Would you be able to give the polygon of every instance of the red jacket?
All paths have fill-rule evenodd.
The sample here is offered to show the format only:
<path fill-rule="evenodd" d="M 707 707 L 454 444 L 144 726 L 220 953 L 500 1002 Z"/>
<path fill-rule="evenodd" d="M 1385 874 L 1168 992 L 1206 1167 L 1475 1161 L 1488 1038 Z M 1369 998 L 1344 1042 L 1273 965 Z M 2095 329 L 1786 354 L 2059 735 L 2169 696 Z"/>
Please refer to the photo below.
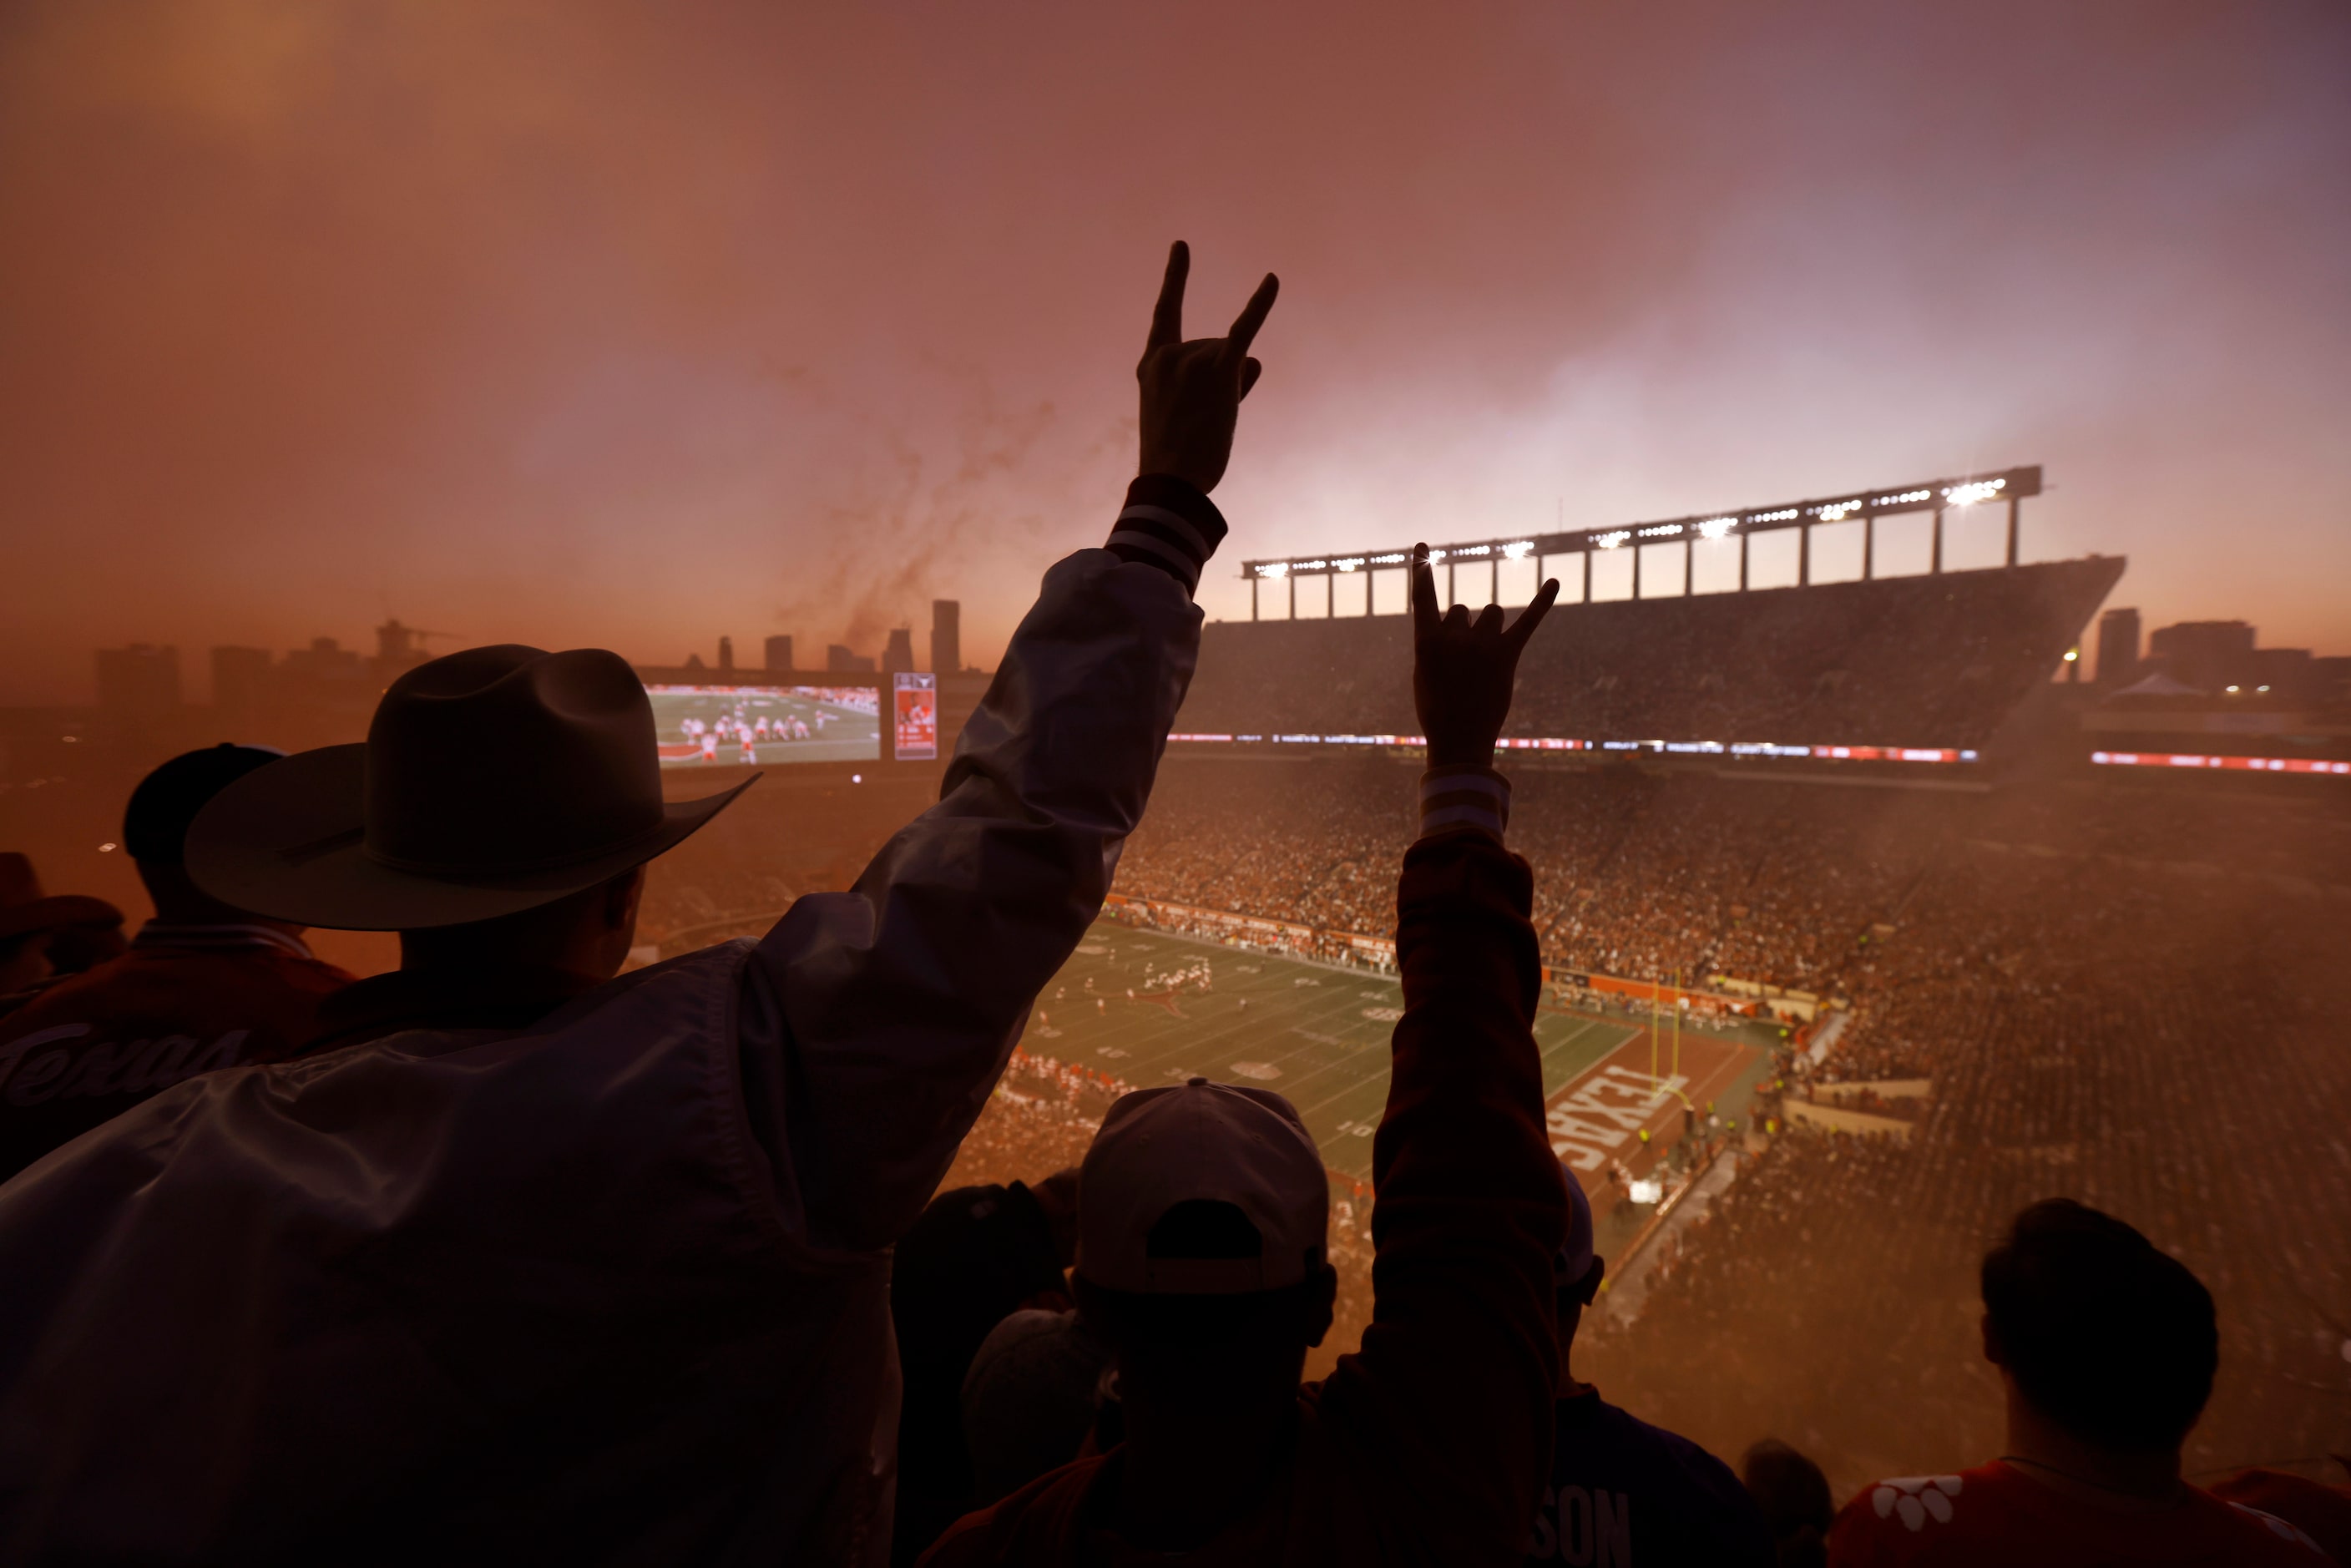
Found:
<path fill-rule="evenodd" d="M 347 972 L 316 958 L 298 938 L 266 925 L 176 926 L 150 922 L 126 954 L 51 985 L 0 1020 L 0 1182 L 155 1093 L 197 1073 L 247 1062 L 280 1060 L 311 1033 L 319 1002 L 351 981 Z"/>
<path fill-rule="evenodd" d="M 1357 1354 L 1342 1358 L 1327 1381 L 1301 1387 L 1287 1477 L 1260 1509 L 1186 1558 L 1186 1563 L 1516 1563 L 1549 1462 L 1558 1364 L 1551 1265 L 1564 1228 L 1565 1194 L 1544 1134 L 1540 1062 L 1531 1030 L 1541 982 L 1528 865 L 1484 832 L 1457 831 L 1417 842 L 1404 858 L 1398 944 L 1406 1012 L 1395 1031 L 1391 1096 L 1374 1144 L 1375 1319 Z M 922 1560 L 927 1565 L 1125 1563 L 1164 1560 L 1128 1548 L 1103 1527 L 1124 1448 L 1060 1469 L 957 1525 Z"/>

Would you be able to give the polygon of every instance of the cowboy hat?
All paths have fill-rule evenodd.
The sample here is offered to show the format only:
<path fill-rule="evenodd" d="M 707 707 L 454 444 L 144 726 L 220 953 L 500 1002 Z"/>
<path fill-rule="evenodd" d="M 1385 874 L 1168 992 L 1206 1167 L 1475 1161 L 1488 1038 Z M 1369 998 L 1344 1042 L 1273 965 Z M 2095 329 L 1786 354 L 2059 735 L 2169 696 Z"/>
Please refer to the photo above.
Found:
<path fill-rule="evenodd" d="M 37 872 L 28 857 L 18 852 L 0 852 L 0 942 L 38 931 L 56 931 L 70 927 L 120 925 L 124 918 L 120 910 L 106 900 L 82 895 L 45 895 Z"/>
<path fill-rule="evenodd" d="M 553 653 L 510 643 L 454 653 L 405 672 L 383 695 L 364 743 L 315 748 L 266 765 L 228 784 L 188 827 L 184 863 L 196 884 L 223 902 L 268 916 L 329 929 L 412 930 L 482 921 L 559 901 L 663 853 L 706 822 L 758 777 L 719 795 L 675 804 L 662 800 L 653 715 L 641 680 L 618 654 L 597 649 Z"/>

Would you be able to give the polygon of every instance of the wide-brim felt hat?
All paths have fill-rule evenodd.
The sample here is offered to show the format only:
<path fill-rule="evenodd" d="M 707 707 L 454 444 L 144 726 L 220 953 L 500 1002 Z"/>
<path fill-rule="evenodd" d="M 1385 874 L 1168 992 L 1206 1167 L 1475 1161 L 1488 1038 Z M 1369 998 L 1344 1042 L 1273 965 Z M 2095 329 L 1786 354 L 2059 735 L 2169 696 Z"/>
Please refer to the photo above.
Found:
<path fill-rule="evenodd" d="M 550 653 L 512 644 L 455 653 L 406 672 L 383 695 L 365 742 L 311 749 L 261 767 L 225 787 L 188 827 L 183 861 L 196 884 L 223 902 L 270 917 L 327 929 L 412 930 L 479 922 L 536 907 L 598 884 L 672 848 L 716 816 L 758 776 L 720 794 L 682 803 L 663 800 L 652 706 L 635 673 L 616 654 L 597 649 Z"/>
<path fill-rule="evenodd" d="M 123 912 L 107 900 L 78 894 L 47 895 L 30 859 L 19 852 L 0 852 L 0 941 L 36 932 L 86 926 L 114 926 L 123 924 Z"/>

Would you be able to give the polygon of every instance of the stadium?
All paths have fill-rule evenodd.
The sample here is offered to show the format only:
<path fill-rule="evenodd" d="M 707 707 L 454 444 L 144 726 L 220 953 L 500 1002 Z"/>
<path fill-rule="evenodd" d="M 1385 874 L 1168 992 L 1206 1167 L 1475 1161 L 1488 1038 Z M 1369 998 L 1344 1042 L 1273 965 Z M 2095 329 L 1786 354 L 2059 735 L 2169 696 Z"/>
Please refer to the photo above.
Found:
<path fill-rule="evenodd" d="M 2319 1455 L 2340 1442 L 2351 1370 L 2351 1099 L 2333 1066 L 2348 1040 L 2335 987 L 2351 950 L 2351 818 L 2335 780 L 2158 776 L 2053 762 L 2039 715 L 2126 562 L 2114 557 L 2022 564 L 2010 565 L 1562 605 L 1526 653 L 1503 765 L 1515 780 L 1511 844 L 1532 862 L 1547 983 L 1538 1032 L 1554 1147 L 1592 1194 L 1610 1268 L 1584 1375 L 1721 1452 L 1776 1431 L 1814 1452 L 1839 1487 L 1924 1463 L 1956 1468 L 1998 1444 L 1999 1391 L 1977 1348 L 1975 1263 L 2006 1217 L 2037 1197 L 2075 1195 L 2165 1237 L 2216 1292 L 2231 1357 L 2187 1458 L 2192 1471 Z M 1307 1117 L 1334 1184 L 1341 1316 L 1315 1366 L 1350 1349 L 1369 1317 L 1370 1137 L 1386 1094 L 1395 865 L 1409 834 L 1418 768 L 1402 615 L 1344 614 L 1212 622 L 1144 827 L 1128 844 L 1101 921 L 1044 996 L 947 1184 L 1032 1178 L 1075 1162 L 1116 1093 L 1200 1073 L 1280 1089 Z M 799 891 L 846 882 L 937 780 L 935 769 L 778 772 L 734 814 L 655 867 L 643 930 L 647 958 L 763 928 Z M 1299 577 L 1362 575 L 1367 612 L 1377 552 L 1248 570 L 1295 600 Z M 1547 557 L 1615 549 L 1598 534 L 1533 541 Z M 1501 574 L 1450 583 L 1474 604 Z M 1804 515 L 1842 523 L 1833 497 Z"/>

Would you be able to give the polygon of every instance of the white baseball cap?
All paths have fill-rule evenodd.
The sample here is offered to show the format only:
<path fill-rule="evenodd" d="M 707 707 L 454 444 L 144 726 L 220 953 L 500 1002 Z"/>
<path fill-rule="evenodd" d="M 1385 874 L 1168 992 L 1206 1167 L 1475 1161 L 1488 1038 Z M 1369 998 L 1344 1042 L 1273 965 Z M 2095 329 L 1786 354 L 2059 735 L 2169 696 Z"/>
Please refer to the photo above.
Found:
<path fill-rule="evenodd" d="M 1291 1103 L 1277 1092 L 1191 1078 L 1183 1086 L 1135 1091 L 1113 1103 L 1082 1163 L 1080 1183 L 1076 1271 L 1104 1289 L 1152 1294 L 1235 1294 L 1276 1289 L 1301 1282 L 1323 1260 L 1329 1209 L 1328 1176 L 1319 1153 Z M 1152 1258 L 1147 1241 L 1154 1227 L 1176 1206 L 1195 1200 L 1230 1204 L 1256 1228 L 1260 1249 L 1255 1258 Z"/>

